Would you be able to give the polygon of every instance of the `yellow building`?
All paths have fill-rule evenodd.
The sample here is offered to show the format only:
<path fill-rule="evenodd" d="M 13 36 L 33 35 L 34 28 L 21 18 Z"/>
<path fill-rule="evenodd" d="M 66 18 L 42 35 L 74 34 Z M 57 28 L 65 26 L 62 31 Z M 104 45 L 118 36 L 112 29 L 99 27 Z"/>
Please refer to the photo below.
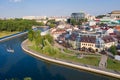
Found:
<path fill-rule="evenodd" d="M 81 39 L 80 44 L 81 50 L 85 51 L 89 51 L 94 52 L 96 51 L 96 37 L 94 36 L 82 36 Z"/>
<path fill-rule="evenodd" d="M 97 37 L 93 36 L 83 36 L 81 37 L 80 46 L 81 50 L 84 51 L 97 52 L 105 49 L 109 49 L 111 46 L 116 45 L 115 40 L 114 41 L 113 37 L 109 36 L 104 36 L 99 38 L 101 39 L 97 39 Z"/>

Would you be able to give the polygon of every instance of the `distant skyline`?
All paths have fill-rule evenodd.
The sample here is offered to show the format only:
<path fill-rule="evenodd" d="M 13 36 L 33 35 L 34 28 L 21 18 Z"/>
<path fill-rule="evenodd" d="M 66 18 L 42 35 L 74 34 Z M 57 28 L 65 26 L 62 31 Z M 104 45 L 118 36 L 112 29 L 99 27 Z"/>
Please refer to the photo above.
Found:
<path fill-rule="evenodd" d="M 15 17 L 32 16 L 69 16 L 72 14 L 70 13 L 77 12 L 83 12 L 93 15 L 106 14 L 114 10 L 120 10 L 120 0 L 0 0 L 0 17 Z"/>

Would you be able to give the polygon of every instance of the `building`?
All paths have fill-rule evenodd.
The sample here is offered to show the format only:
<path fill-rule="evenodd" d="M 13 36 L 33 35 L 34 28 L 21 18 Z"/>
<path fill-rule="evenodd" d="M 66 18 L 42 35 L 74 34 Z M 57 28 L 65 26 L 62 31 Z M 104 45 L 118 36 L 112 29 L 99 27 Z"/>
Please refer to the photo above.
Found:
<path fill-rule="evenodd" d="M 89 26 L 95 26 L 96 25 L 96 21 L 90 21 L 88 22 Z"/>
<path fill-rule="evenodd" d="M 120 26 L 116 26 L 114 27 L 115 29 L 116 30 L 120 32 Z"/>
<path fill-rule="evenodd" d="M 44 16 L 24 16 L 23 19 L 33 20 L 37 20 L 46 19 L 48 17 Z"/>
<path fill-rule="evenodd" d="M 99 52 L 106 49 L 109 49 L 111 46 L 116 45 L 116 41 L 115 40 L 112 36 L 106 35 L 102 36 L 98 34 L 92 35 L 93 34 L 88 34 L 86 35 L 81 35 L 80 40 L 80 49 L 84 51 L 97 52 Z"/>
<path fill-rule="evenodd" d="M 77 38 L 78 34 L 76 33 L 72 33 L 69 38 L 69 43 L 73 49 L 75 49 L 79 48 L 77 45 L 78 41 L 77 43 Z"/>
<path fill-rule="evenodd" d="M 112 36 L 108 35 L 102 35 L 98 33 L 89 33 L 91 34 L 86 33 L 74 32 L 73 31 L 71 35 L 70 33 L 68 38 L 67 36 L 67 40 L 65 36 L 68 34 L 64 34 L 64 36 L 62 36 L 60 41 L 65 42 L 70 44 L 73 49 L 80 49 L 81 51 L 92 52 L 99 52 L 103 50 L 108 49 L 112 46 L 115 45 L 117 45 L 116 41 Z"/>
<path fill-rule="evenodd" d="M 107 25 L 108 26 L 112 26 L 110 27 L 116 26 L 120 24 L 118 20 L 115 19 L 117 18 L 108 17 L 104 17 L 100 19 L 99 23 L 102 23 Z"/>
<path fill-rule="evenodd" d="M 76 19 L 74 20 L 79 21 L 81 19 L 87 19 L 88 21 L 96 19 L 95 18 L 95 16 L 92 16 L 83 12 L 79 12 L 81 13 L 72 13 L 71 15 L 71 19 Z"/>
<path fill-rule="evenodd" d="M 109 14 L 110 17 L 113 18 L 120 18 L 120 10 L 117 10 L 113 11 L 110 13 Z"/>
<path fill-rule="evenodd" d="M 96 37 L 94 36 L 81 36 L 80 47 L 82 51 L 88 51 L 95 52 L 97 50 L 98 51 L 96 48 Z"/>
<path fill-rule="evenodd" d="M 73 13 L 71 14 L 71 18 L 77 20 L 75 21 L 79 21 L 81 19 L 87 18 L 86 17 L 85 18 L 86 14 L 82 12 L 80 13 Z"/>
<path fill-rule="evenodd" d="M 111 46 L 116 45 L 114 38 L 110 36 L 103 36 L 102 39 L 104 42 L 104 49 L 109 49 Z"/>
<path fill-rule="evenodd" d="M 54 20 L 58 22 L 61 21 L 65 22 L 64 21 L 66 22 L 69 17 L 70 16 L 52 16 L 47 19 L 49 20 Z"/>
<path fill-rule="evenodd" d="M 35 19 L 35 16 L 24 16 L 23 19 L 26 19 L 31 20 Z"/>
<path fill-rule="evenodd" d="M 51 32 L 52 35 L 55 40 L 62 34 L 67 32 L 63 29 L 64 30 L 60 29 L 52 29 Z"/>

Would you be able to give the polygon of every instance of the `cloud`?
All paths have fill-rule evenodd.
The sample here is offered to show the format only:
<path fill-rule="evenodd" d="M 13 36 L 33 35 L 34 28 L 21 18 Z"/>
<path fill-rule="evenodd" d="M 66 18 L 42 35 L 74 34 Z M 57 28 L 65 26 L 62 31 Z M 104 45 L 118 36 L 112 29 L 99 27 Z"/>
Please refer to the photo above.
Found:
<path fill-rule="evenodd" d="M 8 0 L 11 2 L 21 2 L 23 0 Z"/>

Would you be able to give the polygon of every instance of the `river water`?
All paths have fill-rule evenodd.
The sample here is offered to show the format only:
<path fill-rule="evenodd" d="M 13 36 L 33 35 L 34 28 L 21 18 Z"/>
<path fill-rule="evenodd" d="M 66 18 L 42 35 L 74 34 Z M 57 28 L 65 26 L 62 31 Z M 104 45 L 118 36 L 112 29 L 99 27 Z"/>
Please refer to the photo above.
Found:
<path fill-rule="evenodd" d="M 72 68 L 70 68 L 63 66 L 52 63 L 49 63 L 33 57 L 24 52 L 21 47 L 21 43 L 26 39 L 26 35 L 22 35 L 24 36 L 21 36 L 14 38 L 8 40 L 3 42 L 0 42 L 0 80 L 24 80 L 25 77 L 30 77 L 31 79 L 32 80 L 113 80 L 113 78 L 108 77 L 100 75 L 87 72 L 81 70 L 77 70 Z M 13 49 L 14 49 L 14 53 L 7 52 L 7 48 L 10 47 Z"/>

